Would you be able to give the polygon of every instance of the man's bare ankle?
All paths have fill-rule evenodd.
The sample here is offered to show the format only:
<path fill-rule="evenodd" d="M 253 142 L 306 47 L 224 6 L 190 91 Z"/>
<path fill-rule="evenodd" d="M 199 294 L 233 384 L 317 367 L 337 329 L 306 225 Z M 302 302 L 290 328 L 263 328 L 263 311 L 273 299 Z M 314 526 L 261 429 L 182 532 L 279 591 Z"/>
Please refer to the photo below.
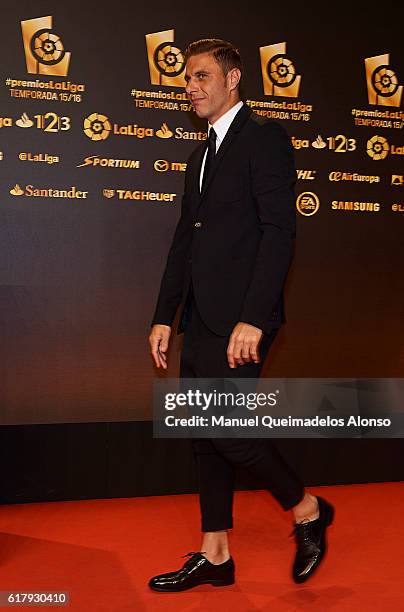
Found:
<path fill-rule="evenodd" d="M 298 523 L 306 521 L 310 521 L 315 520 L 319 517 L 319 510 L 317 501 L 316 497 L 310 495 L 303 505 L 303 503 L 299 504 L 299 508 L 298 511 L 294 510 L 294 514 L 295 522 Z"/>
<path fill-rule="evenodd" d="M 210 553 L 209 551 L 205 551 L 203 554 L 208 560 L 211 563 L 215 565 L 219 565 L 227 561 L 230 557 L 230 553 L 227 551 L 228 552 Z"/>

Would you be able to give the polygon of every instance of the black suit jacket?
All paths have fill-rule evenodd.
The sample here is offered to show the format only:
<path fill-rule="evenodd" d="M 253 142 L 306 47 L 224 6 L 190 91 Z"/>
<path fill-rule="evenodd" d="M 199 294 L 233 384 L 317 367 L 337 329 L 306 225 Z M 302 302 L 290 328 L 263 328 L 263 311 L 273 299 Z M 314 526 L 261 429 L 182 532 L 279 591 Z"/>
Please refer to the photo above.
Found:
<path fill-rule="evenodd" d="M 172 325 L 178 306 L 186 300 L 191 278 L 196 302 L 203 321 L 213 332 L 221 336 L 229 335 L 238 321 L 249 323 L 269 333 L 285 321 L 283 290 L 289 267 L 293 256 L 296 220 L 294 187 L 296 180 L 293 147 L 286 131 L 279 123 L 258 117 L 245 103 L 237 113 L 215 156 L 209 177 L 200 195 L 199 188 L 199 175 L 206 143 L 200 144 L 193 152 L 188 161 L 180 216 L 169 252 L 152 323 Z M 184 326 L 183 315 L 177 333 L 182 333 Z"/>

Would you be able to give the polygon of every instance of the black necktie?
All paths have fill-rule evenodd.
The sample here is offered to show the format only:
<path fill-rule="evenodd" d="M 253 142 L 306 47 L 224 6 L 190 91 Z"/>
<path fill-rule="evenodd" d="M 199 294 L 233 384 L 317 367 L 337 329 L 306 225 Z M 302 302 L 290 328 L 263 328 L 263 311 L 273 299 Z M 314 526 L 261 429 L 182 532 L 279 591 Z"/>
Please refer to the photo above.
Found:
<path fill-rule="evenodd" d="M 205 161 L 203 176 L 202 181 L 202 191 L 205 185 L 213 162 L 214 157 L 216 153 L 216 140 L 217 136 L 215 130 L 211 126 L 209 133 L 208 140 L 207 153 Z"/>

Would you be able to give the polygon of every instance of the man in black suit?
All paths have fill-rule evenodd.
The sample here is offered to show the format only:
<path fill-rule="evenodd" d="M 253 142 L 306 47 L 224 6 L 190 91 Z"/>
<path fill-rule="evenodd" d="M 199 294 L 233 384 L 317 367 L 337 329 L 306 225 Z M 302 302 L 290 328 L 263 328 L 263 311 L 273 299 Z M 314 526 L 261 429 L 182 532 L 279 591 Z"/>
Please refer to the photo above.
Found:
<path fill-rule="evenodd" d="M 185 52 L 187 93 L 198 117 L 208 119 L 209 131 L 207 142 L 197 147 L 188 160 L 181 214 L 173 238 L 161 284 L 149 340 L 156 367 L 167 368 L 166 355 L 172 326 L 179 304 L 183 304 L 178 333 L 185 332 L 180 369 L 180 378 L 258 377 L 270 346 L 284 320 L 283 288 L 293 255 L 295 232 L 295 209 L 294 186 L 296 179 L 292 144 L 283 127 L 278 123 L 258 117 L 241 101 L 239 92 L 242 67 L 239 53 L 231 43 L 216 39 L 204 39 L 190 44 Z M 188 554 L 189 558 L 180 570 L 152 577 L 148 586 L 157 591 L 180 591 L 205 583 L 222 586 L 234 583 L 234 563 L 229 551 L 227 532 L 233 526 L 232 511 L 234 467 L 241 466 L 249 469 L 267 483 L 267 487 L 286 511 L 292 509 L 297 548 L 292 574 L 295 582 L 303 582 L 312 575 L 323 558 L 326 546 L 325 532 L 333 517 L 333 507 L 323 499 L 306 493 L 297 475 L 287 464 L 270 439 L 217 439 L 198 439 L 193 442 L 199 473 L 203 540 L 200 552 Z"/>

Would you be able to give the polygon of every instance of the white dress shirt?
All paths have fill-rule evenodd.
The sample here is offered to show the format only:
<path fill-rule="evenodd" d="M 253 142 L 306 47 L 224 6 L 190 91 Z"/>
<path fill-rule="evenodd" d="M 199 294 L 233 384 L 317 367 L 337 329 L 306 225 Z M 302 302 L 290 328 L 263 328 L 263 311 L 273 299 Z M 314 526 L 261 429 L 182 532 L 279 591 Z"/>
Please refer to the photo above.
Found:
<path fill-rule="evenodd" d="M 239 101 L 225 113 L 213 124 L 208 123 L 208 135 L 210 130 L 212 126 L 216 133 L 216 154 L 233 120 L 237 113 L 243 105 L 243 101 Z M 206 158 L 207 152 L 206 148 L 202 162 L 199 181 L 200 191 L 202 190 L 202 181 Z"/>

